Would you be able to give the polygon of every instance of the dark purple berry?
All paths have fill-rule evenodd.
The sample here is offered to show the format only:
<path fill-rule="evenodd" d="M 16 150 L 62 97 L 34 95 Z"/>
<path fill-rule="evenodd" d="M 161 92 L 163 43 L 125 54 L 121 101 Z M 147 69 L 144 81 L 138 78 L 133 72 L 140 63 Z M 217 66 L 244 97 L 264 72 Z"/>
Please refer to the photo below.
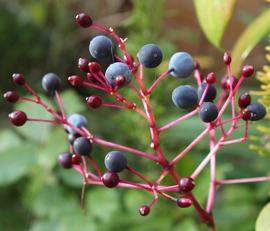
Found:
<path fill-rule="evenodd" d="M 89 71 L 95 73 L 99 73 L 97 72 L 101 71 L 101 67 L 99 63 L 95 62 L 89 62 L 88 65 Z"/>
<path fill-rule="evenodd" d="M 250 65 L 247 65 L 243 67 L 242 70 L 242 75 L 245 77 L 250 77 L 254 72 L 254 67 Z"/>
<path fill-rule="evenodd" d="M 223 58 L 223 60 L 224 64 L 229 65 L 230 65 L 231 61 L 231 56 L 226 52 L 225 51 Z"/>
<path fill-rule="evenodd" d="M 251 112 L 246 109 L 244 109 L 241 113 L 242 119 L 246 121 L 249 120 L 250 120 L 251 116 Z"/>
<path fill-rule="evenodd" d="M 260 120 L 264 118 L 266 114 L 266 109 L 263 104 L 257 103 L 252 104 L 248 105 L 246 109 L 251 113 L 251 117 L 250 119 L 251 121 L 255 121 Z"/>
<path fill-rule="evenodd" d="M 251 102 L 251 96 L 247 93 L 243 93 L 245 94 L 240 95 L 238 100 L 238 104 L 241 109 L 243 109 L 247 107 Z"/>
<path fill-rule="evenodd" d="M 19 99 L 19 95 L 14 91 L 6 91 L 8 92 L 4 93 L 4 98 L 7 102 L 14 103 L 18 101 Z"/>
<path fill-rule="evenodd" d="M 107 169 L 108 170 L 112 172 L 120 172 L 124 170 L 127 166 L 127 160 L 125 156 L 119 151 L 111 151 L 113 152 L 109 152 L 105 157 L 105 165 Z"/>
<path fill-rule="evenodd" d="M 89 63 L 88 59 L 83 58 L 79 58 L 78 61 L 78 67 L 81 71 L 88 72 L 89 68 L 88 67 L 88 63 Z"/>
<path fill-rule="evenodd" d="M 196 90 L 196 89 L 189 85 L 183 85 L 174 89 L 172 93 L 172 98 L 173 102 L 175 105 L 176 106 L 183 109 L 193 109 L 197 106 L 198 102 L 198 96 Z"/>
<path fill-rule="evenodd" d="M 42 81 L 42 86 L 44 90 L 51 94 L 52 94 L 56 91 L 60 90 L 61 84 L 61 80 L 58 75 L 57 75 L 53 73 L 47 73 L 47 74 L 43 76 Z"/>
<path fill-rule="evenodd" d="M 146 205 L 144 205 L 139 208 L 139 212 L 141 216 L 147 216 L 150 212 L 150 207 Z"/>
<path fill-rule="evenodd" d="M 173 77 L 182 78 L 186 78 L 190 76 L 193 73 L 194 69 L 194 62 L 192 58 L 189 53 L 183 52 L 177 52 L 179 53 L 175 53 L 171 58 L 169 62 L 169 70 L 172 70 L 171 74 Z"/>
<path fill-rule="evenodd" d="M 73 76 L 69 76 L 68 79 L 69 82 L 72 86 L 77 87 L 81 86 L 83 83 L 83 81 L 81 77 L 76 75 L 71 75 Z"/>
<path fill-rule="evenodd" d="M 59 161 L 60 166 L 62 166 L 62 167 L 67 169 L 72 168 L 72 154 L 68 152 L 63 152 L 65 153 L 60 154 L 58 158 L 58 163 Z"/>
<path fill-rule="evenodd" d="M 89 47 L 89 51 L 92 57 L 99 60 L 113 56 L 112 55 L 112 49 L 113 45 L 112 41 L 108 37 L 101 35 L 94 37 L 90 42 Z"/>
<path fill-rule="evenodd" d="M 185 196 L 182 197 L 177 200 L 177 205 L 182 208 L 186 208 L 191 206 L 192 205 L 192 201 L 189 197 Z"/>
<path fill-rule="evenodd" d="M 84 137 L 79 137 L 75 139 L 73 143 L 74 152 L 77 154 L 79 154 L 85 156 L 89 156 L 92 150 L 92 145 L 88 139 Z"/>
<path fill-rule="evenodd" d="M 112 188 L 117 186 L 120 180 L 118 174 L 113 172 L 107 172 L 105 173 L 104 173 L 102 177 L 102 181 L 105 186 L 109 188 Z"/>
<path fill-rule="evenodd" d="M 212 72 L 208 74 L 206 78 L 206 83 L 210 84 L 210 85 L 214 83 L 215 83 L 216 79 L 216 77 L 214 73 Z"/>
<path fill-rule="evenodd" d="M 94 109 L 99 108 L 102 104 L 102 99 L 100 97 L 96 96 L 90 96 L 86 98 L 86 102 L 89 107 Z"/>
<path fill-rule="evenodd" d="M 81 156 L 77 154 L 73 154 L 72 157 L 72 164 L 75 165 L 80 165 L 82 161 L 82 160 Z"/>
<path fill-rule="evenodd" d="M 92 25 L 92 21 L 91 17 L 85 14 L 86 13 L 81 13 L 77 15 L 76 16 L 76 21 L 79 26 L 86 28 L 91 26 Z"/>
<path fill-rule="evenodd" d="M 211 102 L 215 99 L 217 94 L 217 90 L 216 90 L 215 86 L 211 85 L 209 85 L 207 92 L 204 98 L 204 102 Z M 206 89 L 207 84 L 208 83 L 204 82 L 198 87 L 198 95 L 199 99 L 201 98 L 203 94 L 205 89 Z"/>
<path fill-rule="evenodd" d="M 18 85 L 24 85 L 25 84 L 25 80 L 23 75 L 19 73 L 14 73 L 12 76 L 13 82 Z"/>
<path fill-rule="evenodd" d="M 154 44 L 146 44 L 140 49 L 137 55 L 139 61 L 144 67 L 149 68 L 154 68 L 156 67 L 162 62 L 163 56 L 161 49 L 156 45 Z"/>
<path fill-rule="evenodd" d="M 194 180 L 190 177 L 182 177 L 179 181 L 179 188 L 180 192 L 185 193 L 192 191 L 195 186 L 195 184 Z"/>
<path fill-rule="evenodd" d="M 207 123 L 212 122 L 217 118 L 218 114 L 218 110 L 215 104 L 211 102 L 204 102 L 201 106 L 199 112 L 200 119 L 202 120 L 202 121 Z"/>
<path fill-rule="evenodd" d="M 12 124 L 16 126 L 21 126 L 25 124 L 27 120 L 27 116 L 26 113 L 25 113 L 22 111 L 15 111 L 9 114 L 9 119 Z"/>

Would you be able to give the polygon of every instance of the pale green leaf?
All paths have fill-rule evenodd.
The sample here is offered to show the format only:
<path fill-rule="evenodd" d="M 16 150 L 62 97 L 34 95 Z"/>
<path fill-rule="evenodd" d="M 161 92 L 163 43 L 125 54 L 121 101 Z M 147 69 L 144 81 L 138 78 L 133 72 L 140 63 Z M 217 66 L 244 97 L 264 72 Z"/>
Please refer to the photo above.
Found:
<path fill-rule="evenodd" d="M 270 231 L 270 203 L 268 203 L 263 209 L 260 213 L 257 219 L 256 224 L 256 231 Z"/>
<path fill-rule="evenodd" d="M 220 45 L 224 32 L 233 12 L 235 4 L 235 0 L 228 0 L 224 1 L 220 0 L 194 0 L 195 7 L 197 16 L 201 27 L 208 40 L 216 47 L 220 49 L 222 49 Z"/>

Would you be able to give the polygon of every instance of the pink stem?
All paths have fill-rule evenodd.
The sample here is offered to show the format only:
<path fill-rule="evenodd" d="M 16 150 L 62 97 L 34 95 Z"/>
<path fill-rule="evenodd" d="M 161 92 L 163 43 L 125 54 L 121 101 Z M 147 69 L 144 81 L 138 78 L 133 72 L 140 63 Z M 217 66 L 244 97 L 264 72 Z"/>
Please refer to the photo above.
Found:
<path fill-rule="evenodd" d="M 150 94 L 151 94 L 154 89 L 160 82 L 162 80 L 168 76 L 172 70 L 167 70 L 167 71 L 161 74 L 154 82 L 147 91 L 149 95 Z"/>
<path fill-rule="evenodd" d="M 253 183 L 266 181 L 270 181 L 270 176 L 263 176 L 265 177 L 260 177 L 248 178 L 236 179 L 222 180 L 216 181 L 216 184 L 219 185 L 230 184 L 247 183 Z"/>
<path fill-rule="evenodd" d="M 61 99 L 60 95 L 58 91 L 55 91 L 56 98 L 61 112 L 62 116 L 65 121 L 66 117 L 66 116 L 62 100 Z"/>
<path fill-rule="evenodd" d="M 98 74 L 106 83 L 110 90 L 112 90 L 112 85 L 111 84 L 106 77 L 102 72 L 103 71 L 99 71 Z"/>
<path fill-rule="evenodd" d="M 89 156 L 89 158 L 91 161 L 94 167 L 98 174 L 100 179 L 102 178 L 102 174 L 100 169 L 98 165 L 92 156 Z"/>
<path fill-rule="evenodd" d="M 31 118 L 27 118 L 27 121 L 36 122 L 40 122 L 49 123 L 58 124 L 56 125 L 63 124 L 59 121 L 49 120 L 39 119 Z"/>
<path fill-rule="evenodd" d="M 103 91 L 108 92 L 108 90 L 104 88 L 97 85 L 93 84 L 83 81 L 83 85 L 91 87 L 102 90 Z"/>
<path fill-rule="evenodd" d="M 101 106 L 109 107 L 118 108 L 124 109 L 128 109 L 128 107 L 126 106 L 114 104 L 104 104 L 104 102 Z"/>
<path fill-rule="evenodd" d="M 233 92 L 233 78 L 231 74 L 231 70 L 230 65 L 231 64 L 227 65 L 227 71 L 229 79 L 230 91 Z M 235 115 L 235 102 L 233 101 L 235 101 L 234 97 L 235 99 L 234 94 L 232 98 L 231 97 L 232 109 L 232 116 L 234 119 Z"/>
<path fill-rule="evenodd" d="M 37 100 L 38 101 L 40 101 L 41 98 L 40 97 L 26 82 L 24 85 L 28 92 L 29 91 Z"/>
<path fill-rule="evenodd" d="M 152 186 L 152 183 L 148 180 L 142 175 L 138 172 L 132 168 L 131 167 L 127 167 L 128 172 L 129 171 L 141 179 L 150 186 Z"/>
<path fill-rule="evenodd" d="M 35 100 L 23 97 L 20 97 L 19 100 L 27 101 L 30 102 L 35 103 L 38 101 Z"/>
<path fill-rule="evenodd" d="M 104 89 L 110 88 L 110 85 L 107 86 L 101 78 L 100 80 L 100 78 L 97 74 L 93 73 L 91 73 L 95 79 L 99 82 Z"/>

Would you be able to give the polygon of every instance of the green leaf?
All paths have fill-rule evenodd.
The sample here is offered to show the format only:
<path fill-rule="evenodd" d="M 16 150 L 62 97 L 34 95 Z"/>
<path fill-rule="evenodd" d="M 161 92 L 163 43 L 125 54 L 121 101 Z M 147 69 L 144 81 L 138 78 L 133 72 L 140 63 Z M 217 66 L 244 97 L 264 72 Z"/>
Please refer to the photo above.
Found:
<path fill-rule="evenodd" d="M 195 7 L 197 16 L 201 27 L 208 40 L 216 47 L 220 49 L 222 49 L 220 45 L 224 32 L 233 12 L 235 4 L 235 0 L 228 0 L 224 1 L 220 0 L 194 0 Z"/>
<path fill-rule="evenodd" d="M 256 231 L 269 231 L 270 229 L 270 203 L 268 203 L 263 209 L 260 213 L 257 219 L 256 224 Z"/>
<path fill-rule="evenodd" d="M 13 131 L 7 130 L 3 130 L 2 132 L 1 130 L 0 139 L 0 152 L 8 148 L 13 147 L 21 143 L 21 142 L 17 134 L 16 135 Z"/>
<path fill-rule="evenodd" d="M 256 45 L 260 40 L 270 33 L 270 9 L 269 9 L 267 10 L 266 10 L 253 21 L 245 30 L 238 39 L 234 46 L 232 50 L 232 72 L 236 75 L 240 68 L 242 63 Z"/>

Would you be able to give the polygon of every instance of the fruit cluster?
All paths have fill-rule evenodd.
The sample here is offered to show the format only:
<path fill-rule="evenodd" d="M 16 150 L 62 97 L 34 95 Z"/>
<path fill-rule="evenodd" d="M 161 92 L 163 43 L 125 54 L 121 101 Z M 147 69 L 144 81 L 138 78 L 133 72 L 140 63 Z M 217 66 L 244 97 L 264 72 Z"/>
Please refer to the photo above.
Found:
<path fill-rule="evenodd" d="M 75 87 L 83 86 L 95 88 L 110 95 L 116 100 L 115 104 L 104 103 L 101 97 L 93 95 L 86 98 L 86 103 L 89 108 L 96 109 L 102 107 L 108 107 L 132 110 L 148 122 L 151 137 L 153 153 L 149 153 L 99 138 L 93 135 L 87 128 L 87 119 L 81 114 L 66 115 L 61 98 L 61 80 L 55 73 L 48 73 L 42 79 L 42 86 L 45 91 L 58 102 L 60 113 L 55 111 L 45 103 L 37 93 L 28 85 L 23 75 L 17 73 L 12 75 L 13 83 L 25 87 L 34 98 L 21 97 L 14 91 L 9 91 L 4 94 L 4 98 L 9 102 L 14 103 L 20 100 L 27 101 L 45 108 L 47 112 L 54 116 L 55 120 L 46 120 L 39 118 L 29 118 L 24 111 L 15 111 L 9 114 L 9 119 L 14 126 L 21 126 L 28 122 L 42 122 L 62 125 L 67 134 L 69 145 L 69 150 L 59 154 L 59 164 L 64 168 L 72 168 L 81 174 L 85 184 L 91 184 L 104 185 L 109 188 L 120 187 L 143 189 L 153 194 L 153 200 L 150 204 L 141 206 L 138 212 L 143 216 L 149 214 L 151 209 L 161 196 L 173 201 L 180 207 L 184 208 L 193 205 L 201 220 L 215 231 L 215 226 L 212 214 L 216 186 L 223 184 L 261 181 L 270 179 L 267 177 L 227 180 L 217 180 L 215 159 L 219 149 L 223 146 L 245 141 L 248 137 L 248 127 L 251 121 L 261 120 L 266 114 L 265 106 L 258 103 L 251 103 L 251 97 L 247 92 L 238 97 L 238 108 L 235 98 L 240 85 L 253 74 L 254 70 L 252 66 L 247 65 L 242 68 L 241 76 L 237 79 L 232 76 L 230 68 L 231 58 L 227 52 L 222 59 L 227 67 L 227 75 L 221 79 L 220 85 L 222 90 L 218 100 L 216 100 L 217 92 L 215 85 L 217 78 L 213 72 L 203 77 L 198 63 L 194 61 L 190 54 L 183 52 L 176 52 L 169 60 L 168 69 L 155 80 L 149 88 L 145 87 L 144 74 L 144 68 L 155 68 L 162 62 L 163 56 L 161 49 L 155 44 L 146 44 L 137 53 L 138 64 L 128 52 L 125 46 L 125 40 L 119 37 L 112 28 L 106 29 L 94 23 L 88 15 L 81 13 L 76 16 L 77 24 L 82 27 L 99 29 L 104 35 L 95 36 L 89 43 L 89 52 L 96 61 L 90 61 L 84 58 L 78 59 L 78 67 L 86 77 L 75 75 L 68 77 L 69 83 Z M 161 80 L 173 78 L 181 79 L 194 76 L 198 86 L 182 85 L 176 87 L 172 92 L 172 104 L 188 113 L 163 126 L 158 128 L 149 97 Z M 168 160 L 161 147 L 159 138 L 160 133 L 197 114 L 205 128 L 201 134 L 171 160 Z M 210 151 L 190 176 L 181 176 L 175 170 L 175 165 L 197 144 L 209 134 L 210 140 Z M 155 182 L 151 182 L 130 166 L 126 157 L 127 153 L 134 154 L 160 165 L 164 169 Z M 210 161 L 211 177 L 208 202 L 205 209 L 199 204 L 192 192 L 197 177 Z M 91 154 L 93 145 L 102 145 L 114 149 L 106 155 L 104 162 L 107 172 L 102 173 L 99 166 L 95 160 L 98 156 Z M 139 106 L 125 98 L 119 91 L 123 87 L 130 87 L 142 102 L 142 106 Z M 242 138 L 228 140 L 231 134 L 241 126 L 238 121 L 244 121 L 245 133 Z M 128 170 L 143 182 L 137 183 L 122 179 L 118 173 Z M 112 62 L 103 74 L 98 61 L 111 58 Z M 175 180 L 175 185 L 161 185 L 162 180 L 169 175 Z M 231 107 L 231 119 L 225 120 L 221 117 L 229 106 Z M 114 51 L 114 43 L 111 38 L 115 40 L 123 55 L 118 57 Z M 88 166 L 89 162 L 93 165 L 95 172 L 89 170 Z M 218 129 L 222 132 L 220 137 L 214 132 Z M 230 129 L 226 130 L 224 124 L 231 124 Z"/>

